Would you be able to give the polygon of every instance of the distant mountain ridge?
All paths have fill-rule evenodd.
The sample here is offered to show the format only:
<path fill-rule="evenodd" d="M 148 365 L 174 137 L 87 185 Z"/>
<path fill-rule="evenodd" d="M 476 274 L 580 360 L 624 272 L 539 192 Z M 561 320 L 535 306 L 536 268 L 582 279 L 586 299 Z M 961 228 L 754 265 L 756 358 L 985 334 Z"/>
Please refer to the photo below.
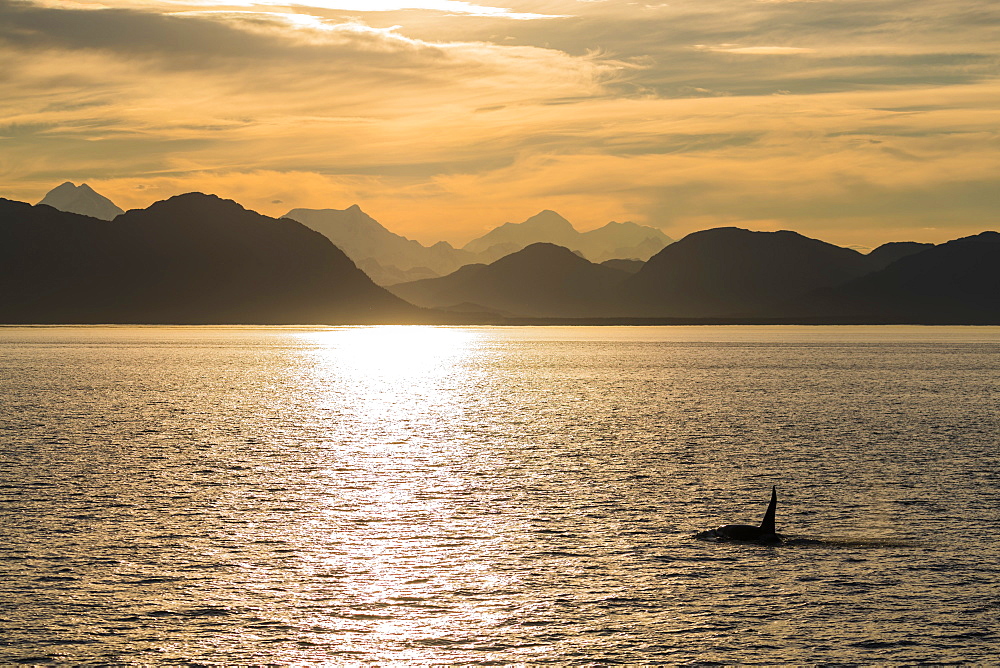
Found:
<path fill-rule="evenodd" d="M 464 245 L 463 250 L 478 254 L 482 262 L 491 262 L 535 243 L 549 243 L 576 251 L 592 262 L 601 262 L 611 259 L 636 259 L 645 260 L 674 241 L 658 229 L 629 222 L 623 223 L 611 222 L 600 228 L 582 233 L 578 232 L 570 222 L 554 211 L 545 210 L 520 223 L 506 223 Z"/>
<path fill-rule="evenodd" d="M 639 225 L 630 221 L 621 223 L 612 221 L 604 226 L 581 234 L 577 246 L 590 261 L 601 263 L 610 260 L 637 260 L 646 261 L 661 250 L 675 241 L 655 228 Z"/>
<path fill-rule="evenodd" d="M 814 320 L 826 318 L 870 322 L 915 320 L 933 322 L 935 312 L 952 321 L 965 317 L 974 322 L 1000 321 L 1000 258 L 992 254 L 1000 252 L 1000 235 L 989 233 L 939 246 L 910 243 L 888 244 L 866 255 L 788 231 L 757 232 L 736 228 L 718 228 L 694 233 L 665 248 L 644 264 L 616 261 L 594 264 L 563 247 L 540 242 L 491 263 L 466 266 L 447 276 L 390 286 L 391 292 L 415 304 L 437 309 L 492 312 L 514 317 L 561 318 L 636 318 Z M 901 282 L 920 285 L 919 289 L 888 288 Z M 931 308 L 919 308 L 924 294 L 936 304 Z"/>
<path fill-rule="evenodd" d="M 95 191 L 86 183 L 77 186 L 71 182 L 65 182 L 48 192 L 39 204 L 47 205 L 62 211 L 85 215 L 104 220 L 112 220 L 125 211 L 114 204 L 111 200 Z"/>
<path fill-rule="evenodd" d="M 813 292 L 798 301 L 798 312 L 812 314 L 821 313 L 852 317 L 862 320 L 877 318 L 901 322 L 968 324 L 1000 324 L 1000 232 L 987 231 L 976 235 L 957 239 L 899 258 L 882 268 L 841 285 Z"/>
<path fill-rule="evenodd" d="M 646 315 L 696 317 L 745 316 L 778 313 L 785 302 L 813 289 L 837 285 L 870 271 L 867 257 L 854 250 L 836 246 L 789 231 L 757 232 L 730 227 L 696 232 L 665 248 L 626 281 L 625 291 L 635 312 Z"/>
<path fill-rule="evenodd" d="M 543 319 L 625 319 L 658 321 L 815 322 L 1000 324 L 1000 233 L 990 231 L 937 245 L 908 242 L 886 244 L 864 254 L 788 231 L 758 232 L 732 227 L 699 231 L 663 248 L 647 261 L 615 259 L 592 263 L 581 250 L 536 241 L 488 263 L 465 264 L 445 276 L 397 283 L 390 292 L 378 286 L 326 236 L 295 220 L 269 218 L 212 195 L 188 193 L 104 220 L 51 207 L 0 199 L 0 323 L 327 324 L 390 322 L 497 322 L 497 316 Z M 477 254 L 442 243 L 429 248 L 390 232 L 357 207 L 319 212 L 319 226 L 334 218 L 348 221 L 338 232 L 357 248 L 379 249 L 393 243 L 405 259 L 408 253 L 437 253 L 452 258 Z M 488 253 L 514 247 L 527 236 L 548 234 L 578 241 L 596 232 L 615 232 L 618 223 L 582 235 L 555 212 L 543 212 L 522 224 L 507 224 L 482 243 Z M 462 314 L 443 318 L 426 307 Z M 423 271 L 416 267 L 396 273 L 414 275 Z"/>
<path fill-rule="evenodd" d="M 283 217 L 295 220 L 324 235 L 340 248 L 378 284 L 388 284 L 449 273 L 462 266 L 476 261 L 475 256 L 455 249 L 445 241 L 429 247 L 389 231 L 355 204 L 346 209 L 310 209 L 298 208 L 290 211 Z"/>
<path fill-rule="evenodd" d="M 0 199 L 0 323 L 290 324 L 407 321 L 422 317 L 420 311 L 377 286 L 340 251 L 321 235 L 292 220 L 270 218 L 248 210 L 234 202 L 209 195 L 189 192 L 119 216 L 112 222 L 53 209 Z"/>
<path fill-rule="evenodd" d="M 535 243 L 490 263 L 468 265 L 447 276 L 411 282 L 388 287 L 394 294 L 414 304 L 430 308 L 454 310 L 479 310 L 511 316 L 544 317 L 603 317 L 622 314 L 617 303 L 617 289 L 629 274 L 622 270 L 593 263 L 566 248 L 549 243 Z"/>
<path fill-rule="evenodd" d="M 507 255 L 525 247 L 525 242 L 534 243 L 547 243 L 568 248 L 572 246 L 579 234 L 570 222 L 554 211 L 544 210 L 521 223 L 505 223 L 493 229 L 482 236 L 467 243 L 462 249 L 473 253 L 482 254 L 489 253 Z"/>
<path fill-rule="evenodd" d="M 610 223 L 596 230 L 580 233 L 564 218 L 555 212 L 546 210 L 521 223 L 505 223 L 458 249 L 443 241 L 429 247 L 391 232 L 357 206 L 353 205 L 347 209 L 293 209 L 284 216 L 298 221 L 323 234 L 344 251 L 379 284 L 384 285 L 446 275 L 467 264 L 488 264 L 535 243 L 549 243 L 569 248 L 596 262 L 612 259 L 647 259 L 673 241 L 659 230 L 631 223 Z"/>
<path fill-rule="evenodd" d="M 934 247 L 934 244 L 929 243 L 907 242 L 889 242 L 870 251 L 867 255 L 872 271 L 881 269 L 897 260 Z"/>

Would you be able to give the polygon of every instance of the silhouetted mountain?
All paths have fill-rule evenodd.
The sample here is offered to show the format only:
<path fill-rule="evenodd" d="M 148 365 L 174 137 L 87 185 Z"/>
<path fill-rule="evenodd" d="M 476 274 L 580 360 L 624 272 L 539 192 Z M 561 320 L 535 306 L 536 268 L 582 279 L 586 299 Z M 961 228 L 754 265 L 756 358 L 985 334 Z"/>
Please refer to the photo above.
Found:
<path fill-rule="evenodd" d="M 628 259 L 610 259 L 599 263 L 602 265 L 625 272 L 627 274 L 635 274 L 644 266 L 645 262 L 640 260 Z"/>
<path fill-rule="evenodd" d="M 418 310 L 378 287 L 327 239 L 293 220 L 268 218 L 215 196 L 191 193 L 155 203 L 147 209 L 130 211 L 111 222 L 7 200 L 0 201 L 0 321 L 42 323 L 324 323 L 397 321 L 418 316 Z"/>
<path fill-rule="evenodd" d="M 506 223 L 465 245 L 462 249 L 478 255 L 481 262 L 490 262 L 515 252 L 533 243 L 549 243 L 581 252 L 584 257 L 595 262 L 618 258 L 645 260 L 673 241 L 659 230 L 629 222 L 625 223 L 611 222 L 601 228 L 583 233 L 578 232 L 567 220 L 554 211 L 545 210 L 521 223 Z"/>
<path fill-rule="evenodd" d="M 393 266 L 383 266 L 373 258 L 368 258 L 356 263 L 361 270 L 370 277 L 379 277 L 376 283 L 383 286 L 387 286 L 399 283 L 438 277 L 438 273 L 426 267 L 416 267 L 404 270 Z"/>
<path fill-rule="evenodd" d="M 75 213 L 105 220 L 111 220 L 125 212 L 109 199 L 96 192 L 86 183 L 77 186 L 71 182 L 65 182 L 47 193 L 39 203 L 53 207 L 61 211 Z"/>
<path fill-rule="evenodd" d="M 300 222 L 324 235 L 340 248 L 379 285 L 390 285 L 449 274 L 464 265 L 489 263 L 537 242 L 551 243 L 569 248 L 596 262 L 614 258 L 647 259 L 672 241 L 659 230 L 630 223 L 610 223 L 602 228 L 581 234 L 559 214 L 546 210 L 519 224 L 506 223 L 458 250 L 443 240 L 429 247 L 389 231 L 355 205 L 346 209 L 294 209 L 285 216 Z"/>
<path fill-rule="evenodd" d="M 617 288 L 628 274 L 622 271 L 592 263 L 563 247 L 547 243 L 536 243 L 490 264 L 468 265 L 447 276 L 391 286 L 390 291 L 412 303 L 422 306 L 464 311 L 485 310 L 501 314 L 536 317 L 581 317 L 615 315 L 620 314 L 617 301 Z"/>
<path fill-rule="evenodd" d="M 341 249 L 378 284 L 383 285 L 430 276 L 439 276 L 453 271 L 463 265 L 474 262 L 476 258 L 471 254 L 455 249 L 444 241 L 429 247 L 391 232 L 363 211 L 356 204 L 346 209 L 294 209 L 284 216 L 298 221 L 325 236 Z"/>
<path fill-rule="evenodd" d="M 900 258 L 879 271 L 858 278 L 840 286 L 814 292 L 799 301 L 799 312 L 805 313 L 854 317 L 866 321 L 890 321 L 916 323 L 1000 324 L 1000 233 L 989 231 L 977 235 L 958 239 Z"/>
<path fill-rule="evenodd" d="M 611 259 L 636 259 L 644 262 L 674 241 L 657 229 L 628 222 L 623 223 L 611 222 L 602 227 L 580 234 L 579 240 L 569 247 L 575 250 L 580 250 L 586 258 L 594 262 L 601 262 Z"/>
<path fill-rule="evenodd" d="M 839 247 L 789 231 L 771 232 L 756 232 L 735 228 L 718 228 L 693 233 L 662 250 L 624 283 L 624 290 L 637 315 L 670 317 L 779 316 L 783 313 L 782 307 L 789 300 L 813 289 L 841 284 L 868 271 L 867 258 L 856 251 Z"/>
<path fill-rule="evenodd" d="M 579 235 L 571 223 L 554 211 L 545 210 L 520 223 L 506 223 L 493 229 L 484 235 L 467 243 L 462 249 L 473 253 L 482 254 L 494 248 L 506 248 L 515 251 L 534 243 L 548 243 L 569 248 Z"/>
<path fill-rule="evenodd" d="M 870 271 L 876 271 L 885 267 L 895 261 L 904 257 L 918 253 L 935 245 L 930 243 L 908 242 L 891 242 L 882 245 L 874 249 L 868 253 Z"/>

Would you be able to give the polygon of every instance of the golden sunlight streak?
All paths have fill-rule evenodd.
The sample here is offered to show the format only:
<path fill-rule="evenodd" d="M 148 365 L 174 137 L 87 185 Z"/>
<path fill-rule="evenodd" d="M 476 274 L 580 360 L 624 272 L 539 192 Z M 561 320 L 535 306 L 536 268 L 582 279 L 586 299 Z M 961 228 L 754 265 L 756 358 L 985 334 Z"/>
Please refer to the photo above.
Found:
<path fill-rule="evenodd" d="M 454 394 L 468 382 L 465 364 L 474 353 L 477 336 L 473 331 L 429 326 L 379 326 L 375 327 L 349 327 L 304 333 L 298 336 L 311 344 L 311 365 L 302 376 L 317 411 L 337 410 L 337 421 L 354 424 L 352 444 L 396 458 L 403 451 L 414 457 L 432 456 L 423 450 L 428 443 L 448 440 L 450 435 L 442 433 L 443 416 L 453 416 L 456 410 Z M 347 405 L 343 404 L 342 393 L 345 386 L 361 388 L 356 395 L 362 399 Z"/>
<path fill-rule="evenodd" d="M 326 365 L 347 370 L 360 376 L 395 382 L 421 382 L 431 378 L 439 378 L 464 359 L 476 337 L 470 330 L 428 326 L 402 326 L 349 327 L 304 333 L 300 337 L 316 345 L 316 351 Z"/>

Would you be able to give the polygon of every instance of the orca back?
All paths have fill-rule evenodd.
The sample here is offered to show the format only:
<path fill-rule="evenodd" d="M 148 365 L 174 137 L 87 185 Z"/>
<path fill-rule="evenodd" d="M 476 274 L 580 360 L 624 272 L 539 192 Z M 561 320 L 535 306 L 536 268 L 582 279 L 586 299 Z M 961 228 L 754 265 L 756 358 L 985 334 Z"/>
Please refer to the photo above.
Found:
<path fill-rule="evenodd" d="M 777 499 L 776 490 L 776 486 L 772 486 L 772 493 L 770 501 L 764 516 L 759 527 L 762 534 L 776 534 L 775 527 L 775 518 Z"/>

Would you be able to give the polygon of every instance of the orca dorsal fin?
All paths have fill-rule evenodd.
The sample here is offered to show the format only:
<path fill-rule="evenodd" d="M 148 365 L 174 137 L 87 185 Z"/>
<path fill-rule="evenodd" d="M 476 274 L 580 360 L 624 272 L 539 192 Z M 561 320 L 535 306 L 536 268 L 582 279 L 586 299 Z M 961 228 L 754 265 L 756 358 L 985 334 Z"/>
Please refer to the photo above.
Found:
<path fill-rule="evenodd" d="M 775 534 L 775 516 L 777 501 L 776 486 L 772 486 L 772 494 L 769 504 L 759 527 L 762 533 L 767 534 Z"/>

